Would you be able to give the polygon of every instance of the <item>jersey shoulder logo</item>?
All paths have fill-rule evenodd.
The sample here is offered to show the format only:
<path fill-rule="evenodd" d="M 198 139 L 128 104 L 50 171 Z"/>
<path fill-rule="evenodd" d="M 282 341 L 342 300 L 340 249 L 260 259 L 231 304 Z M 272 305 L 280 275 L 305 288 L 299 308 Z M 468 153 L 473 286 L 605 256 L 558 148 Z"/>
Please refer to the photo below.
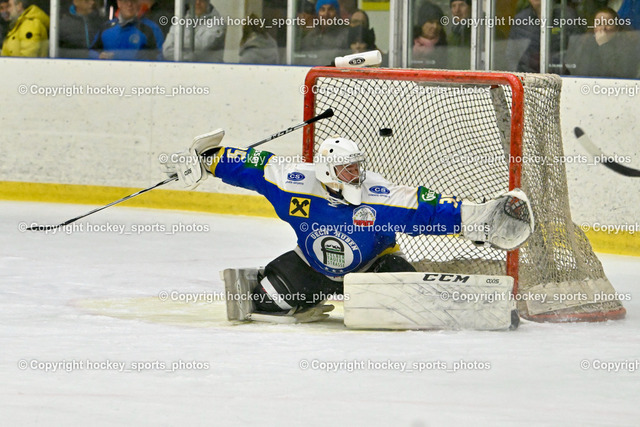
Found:
<path fill-rule="evenodd" d="M 431 205 L 436 206 L 440 195 L 434 191 L 426 188 L 427 187 L 420 187 L 418 194 L 418 203 L 426 203 Z"/>
<path fill-rule="evenodd" d="M 289 215 L 299 217 L 305 218 L 309 218 L 311 199 L 305 198 L 296 197 L 292 197 L 290 202 L 289 211 Z"/>
<path fill-rule="evenodd" d="M 250 148 L 247 154 L 247 157 L 245 163 L 245 167 L 250 168 L 263 170 L 268 160 L 269 153 L 264 151 L 260 151 Z"/>

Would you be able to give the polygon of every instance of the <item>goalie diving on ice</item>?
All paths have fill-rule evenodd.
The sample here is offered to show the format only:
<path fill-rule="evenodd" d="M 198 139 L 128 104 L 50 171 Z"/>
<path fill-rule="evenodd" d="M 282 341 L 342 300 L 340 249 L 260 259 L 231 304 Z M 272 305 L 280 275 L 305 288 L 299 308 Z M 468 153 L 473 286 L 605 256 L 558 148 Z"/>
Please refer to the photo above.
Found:
<path fill-rule="evenodd" d="M 524 243 L 533 231 L 533 215 L 528 198 L 520 189 L 515 189 L 485 203 L 477 204 L 451 196 L 445 196 L 423 186 L 415 187 L 395 185 L 373 171 L 366 171 L 365 155 L 354 141 L 340 137 L 326 139 L 320 146 L 312 163 L 289 163 L 266 151 L 219 146 L 225 131 L 219 130 L 216 137 L 194 143 L 188 151 L 169 157 L 175 161 L 163 164 L 168 177 L 176 177 L 185 188 L 193 189 L 211 174 L 228 184 L 256 191 L 265 197 L 273 206 L 278 216 L 293 228 L 297 237 L 297 246 L 259 269 L 224 270 L 226 292 L 238 298 L 227 298 L 227 313 L 229 320 L 268 320 L 290 322 L 304 322 L 324 319 L 333 306 L 324 304 L 328 296 L 343 293 L 343 279 L 346 274 L 360 272 L 384 273 L 416 271 L 400 250 L 396 242 L 396 232 L 412 235 L 429 234 L 441 235 L 462 234 L 465 238 L 506 250 L 517 248 Z"/>

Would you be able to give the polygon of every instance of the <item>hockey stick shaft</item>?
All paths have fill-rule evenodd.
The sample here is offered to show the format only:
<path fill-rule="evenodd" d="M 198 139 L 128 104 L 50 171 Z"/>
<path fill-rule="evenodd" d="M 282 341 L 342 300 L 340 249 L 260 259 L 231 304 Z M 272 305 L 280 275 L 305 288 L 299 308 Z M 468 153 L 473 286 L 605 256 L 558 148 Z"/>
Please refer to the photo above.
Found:
<path fill-rule="evenodd" d="M 594 157 L 599 158 L 601 164 L 619 174 L 629 177 L 640 177 L 640 170 L 628 167 L 608 159 L 612 158 L 604 154 L 589 138 L 579 126 L 573 129 L 576 137 L 585 150 Z"/>
<path fill-rule="evenodd" d="M 178 176 L 169 178 L 150 187 L 144 189 L 120 199 L 110 203 L 106 205 L 95 209 L 82 215 L 72 218 L 60 224 L 54 226 L 50 225 L 44 226 L 40 226 L 34 225 L 25 229 L 31 231 L 46 231 L 51 230 L 62 227 L 77 221 L 83 218 L 120 203 L 161 186 L 178 179 Z"/>
<path fill-rule="evenodd" d="M 178 180 L 178 176 L 173 176 L 154 185 L 127 196 L 101 207 L 95 209 L 87 213 L 68 220 L 57 225 L 49 225 L 45 226 L 39 225 L 34 225 L 26 229 L 29 231 L 47 231 L 66 226 L 81 219 L 115 205 L 157 188 L 170 182 Z M 321 114 L 299 124 L 277 133 L 249 146 L 248 148 L 252 148 L 270 141 L 285 135 L 307 125 L 326 118 L 332 117 L 334 113 L 332 109 L 328 109 Z"/>
<path fill-rule="evenodd" d="M 332 117 L 334 114 L 333 109 L 329 108 L 321 114 L 299 124 L 292 127 L 286 129 L 270 136 L 260 141 L 248 146 L 247 148 L 253 148 L 275 139 L 285 135 L 305 126 L 311 124 L 315 122 L 323 119 Z"/>

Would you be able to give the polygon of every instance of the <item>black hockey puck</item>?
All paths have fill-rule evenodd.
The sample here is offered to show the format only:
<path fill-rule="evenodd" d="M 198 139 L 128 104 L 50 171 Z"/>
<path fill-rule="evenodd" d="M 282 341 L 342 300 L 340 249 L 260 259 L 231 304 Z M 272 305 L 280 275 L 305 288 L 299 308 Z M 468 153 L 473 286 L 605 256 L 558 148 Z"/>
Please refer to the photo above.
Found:
<path fill-rule="evenodd" d="M 383 128 L 379 129 L 379 135 L 383 137 L 388 137 L 393 135 L 393 132 L 391 128 Z"/>

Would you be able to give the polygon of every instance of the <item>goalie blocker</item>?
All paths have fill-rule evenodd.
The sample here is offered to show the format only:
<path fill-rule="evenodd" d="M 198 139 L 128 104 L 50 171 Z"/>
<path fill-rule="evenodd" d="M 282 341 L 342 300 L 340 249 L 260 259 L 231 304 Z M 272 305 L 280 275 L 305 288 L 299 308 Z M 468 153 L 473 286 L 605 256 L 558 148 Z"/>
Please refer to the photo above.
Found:
<path fill-rule="evenodd" d="M 518 328 L 519 320 L 515 301 L 512 295 L 514 278 L 507 276 L 462 275 L 458 274 L 421 272 L 419 273 L 353 273 L 345 276 L 344 287 L 344 323 L 348 328 L 361 329 L 379 329 L 404 330 L 411 329 L 450 330 L 466 329 L 479 330 L 501 330 Z"/>

